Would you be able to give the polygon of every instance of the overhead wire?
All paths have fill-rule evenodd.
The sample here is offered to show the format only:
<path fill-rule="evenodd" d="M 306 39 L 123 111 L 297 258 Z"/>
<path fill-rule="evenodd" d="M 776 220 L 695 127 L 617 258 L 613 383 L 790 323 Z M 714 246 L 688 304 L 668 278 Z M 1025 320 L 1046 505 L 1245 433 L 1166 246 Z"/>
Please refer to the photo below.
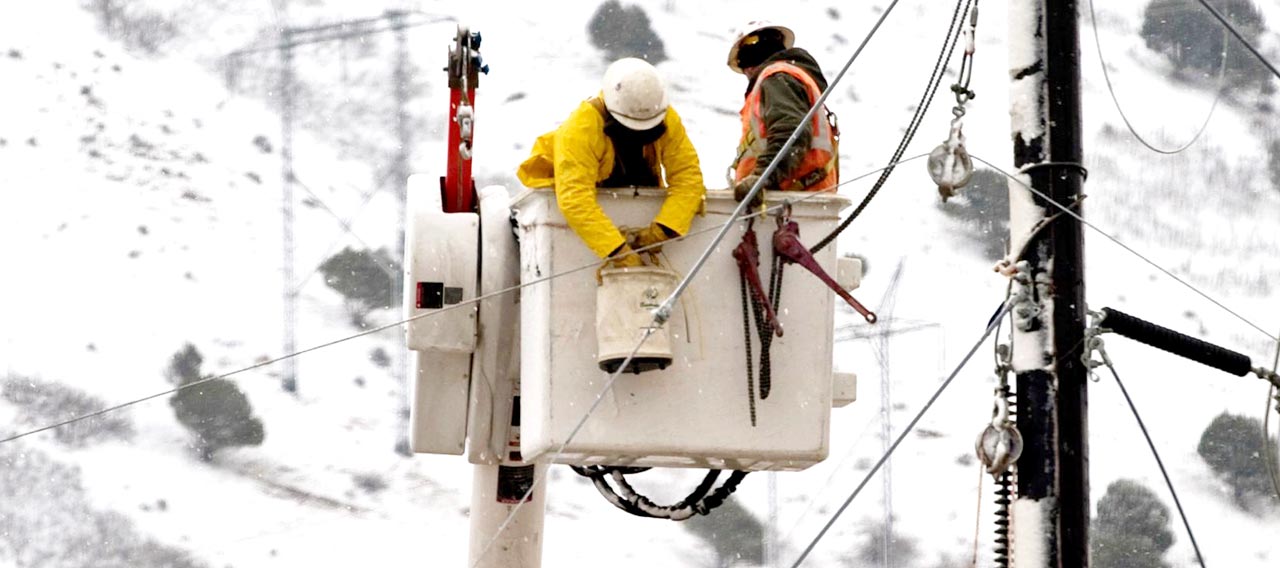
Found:
<path fill-rule="evenodd" d="M 771 160 L 749 191 L 742 198 L 728 220 L 724 223 L 689 271 L 678 283 L 673 291 L 655 311 L 655 323 L 662 325 L 670 315 L 675 303 L 723 240 L 736 221 L 746 217 L 745 213 L 757 194 L 762 191 L 766 181 L 770 179 L 782 160 Z M 825 101 L 840 82 L 891 13 L 901 0 L 892 0 L 854 52 L 849 58 L 836 76 L 820 94 L 777 153 L 778 156 L 787 156 L 805 129 L 809 128 L 810 123 L 824 106 Z"/>
<path fill-rule="evenodd" d="M 904 133 L 889 162 L 894 164 L 906 150 L 919 127 L 945 74 L 946 67 L 945 63 L 949 61 L 959 40 L 964 17 L 977 0 L 959 0 L 953 13 L 950 25 L 929 80 L 913 115 Z M 890 167 L 882 172 L 879 178 L 859 205 L 830 233 L 811 248 L 811 252 L 817 252 L 833 241 L 864 211 L 886 182 L 894 168 Z M 883 14 L 887 16 L 888 10 Z"/>
<path fill-rule="evenodd" d="M 538 284 L 585 270 L 598 268 L 599 263 L 590 263 L 499 290 L 435 310 L 337 339 L 218 375 L 204 378 L 175 388 L 118 404 L 99 410 L 0 439 L 1 444 L 119 410 L 214 380 L 227 378 L 348 341 L 404 325 L 404 324 L 475 304 L 501 295 L 518 291 L 524 287 Z M 633 249 L 636 254 L 645 252 L 651 248 L 680 241 L 716 230 L 718 227 L 709 227 L 670 239 L 664 243 Z M 890 166 L 882 166 L 841 183 L 841 186 L 872 176 Z M 746 216 L 763 216 L 781 209 L 784 205 L 778 204 L 757 212 L 751 213 Z M 923 158 L 926 153 L 899 160 L 899 164 Z M 802 202 L 818 194 L 812 192 L 793 201 Z"/>
<path fill-rule="evenodd" d="M 1104 364 L 1108 367 L 1123 395 L 1149 447 L 1172 497 L 1197 558 L 1200 568 L 1205 568 L 1205 563 L 1201 552 L 1183 506 L 1162 459 L 1136 406 L 1118 374 L 1111 360 L 1101 348 L 1099 344 Z"/>
<path fill-rule="evenodd" d="M 504 294 L 516 291 L 523 287 L 538 284 L 584 270 L 598 268 L 598 263 L 592 263 L 577 268 L 568 270 L 524 283 L 518 286 L 512 287 L 470 300 L 466 300 L 460 304 L 451 306 L 446 309 L 454 309 L 459 307 L 463 304 L 473 304 Z M 886 165 L 863 173 L 841 183 L 836 187 L 841 187 L 867 178 L 879 173 L 890 166 Z M 683 236 L 677 237 L 655 246 L 668 245 L 694 236 L 701 235 L 716 230 L 715 226 L 691 232 Z M 762 211 L 752 213 L 747 216 L 764 216 L 781 209 L 784 206 L 780 204 L 768 207 Z M 900 165 L 926 157 L 926 153 L 904 158 L 891 165 Z M 406 323 L 414 319 L 409 319 L 360 334 L 365 335 Z M 819 194 L 815 193 L 808 193 L 792 201 L 795 203 L 803 202 Z M 310 525 L 293 523 L 290 529 L 274 532 L 290 532 Z M 854 442 L 855 447 L 871 426 L 869 421 L 863 431 Z M 644 253 L 652 247 L 635 248 L 635 253 Z M 418 319 L 439 313 L 444 309 L 429 314 L 425 314 L 415 317 Z M 119 409 L 141 401 L 141 400 L 117 406 Z M 170 393 L 166 392 L 145 399 L 149 400 Z M 89 418 L 92 416 L 83 416 L 67 423 Z M 836 472 L 833 472 L 826 483 L 829 485 Z M 414 487 L 419 488 L 429 484 L 424 482 Z M 228 373 L 215 378 L 227 377 L 232 373 Z M 59 424 L 46 429 L 55 428 L 64 424 Z M 847 459 L 852 452 L 852 447 L 850 453 L 845 455 Z M 353 339 L 359 336 L 354 336 L 347 339 Z M 1 443 L 9 440 L 0 440 Z M 256 538 L 255 535 L 247 538 Z"/>
<path fill-rule="evenodd" d="M 772 160 L 745 196 L 741 199 L 728 219 L 724 222 L 693 265 L 678 283 L 673 291 L 654 312 L 653 322 L 632 352 L 632 357 L 649 336 L 654 328 L 663 324 L 667 321 L 675 304 L 733 226 L 739 221 L 753 216 L 746 213 L 748 207 L 763 188 L 764 184 L 775 172 L 781 160 Z M 800 135 L 823 107 L 826 100 L 900 1 L 893 0 L 880 16 L 871 29 L 837 75 L 821 93 L 778 152 L 778 155 L 786 155 L 798 140 Z M 614 382 L 630 360 L 630 355 L 610 379 L 574 430 L 548 461 L 554 462 L 611 388 Z M 476 566 L 490 549 L 513 519 L 525 501 L 524 498 L 514 507 L 482 549 L 476 560 Z M 536 480 L 524 497 L 531 494 L 536 484 Z M 892 168 L 896 164 L 891 164 L 886 168 Z"/>
<path fill-rule="evenodd" d="M 656 331 L 657 327 L 651 326 L 646 328 L 643 334 L 629 354 L 609 378 L 586 411 L 571 430 L 552 456 L 545 461 L 549 463 L 554 463 L 576 436 L 612 388 L 617 379 L 625 372 L 629 364 L 634 358 L 648 338 Z M 519 510 L 529 501 L 533 493 L 541 483 L 545 484 L 548 475 L 542 475 L 535 478 L 503 521 L 494 532 L 494 534 L 480 550 L 470 568 L 479 566 L 484 557 L 492 548 L 500 536 L 515 518 Z"/>
<path fill-rule="evenodd" d="M 1243 45 L 1266 67 L 1278 78 L 1280 78 L 1280 70 L 1270 62 L 1252 45 L 1242 35 L 1223 15 L 1205 0 L 1198 0 L 1200 4 L 1210 11 L 1213 16 Z"/>
<path fill-rule="evenodd" d="M 990 162 L 976 155 L 971 154 L 972 158 L 984 164 L 1033 193 L 1071 217 L 1093 230 L 1187 288 L 1261 333 L 1272 341 L 1280 341 L 1277 337 L 1272 335 L 1257 324 L 1173 273 L 1087 220 L 1070 208 L 1059 203 L 1042 192 Z"/>
<path fill-rule="evenodd" d="M 1090 19 L 1098 57 L 1108 91 L 1115 107 L 1125 125 L 1129 131 L 1143 146 L 1156 153 L 1171 155 L 1180 153 L 1191 147 L 1205 132 L 1221 99 L 1224 89 L 1227 63 L 1228 43 L 1224 34 L 1223 47 L 1221 51 L 1221 59 L 1214 99 L 1201 125 L 1191 139 L 1185 143 L 1173 149 L 1158 148 L 1139 134 L 1120 104 L 1113 85 L 1100 41 L 1100 37 L 1094 5 L 1094 0 L 1089 0 Z"/>
<path fill-rule="evenodd" d="M 333 215 L 344 230 L 342 234 L 330 242 L 320 258 L 328 258 L 333 251 L 348 235 L 352 236 L 367 249 L 373 248 L 351 230 L 352 223 L 362 214 L 374 197 L 379 193 L 376 189 L 363 194 L 361 203 L 357 206 L 355 212 L 345 219 L 339 218 L 335 212 L 322 202 L 322 206 Z M 298 294 L 315 274 L 319 273 L 322 265 L 318 264 L 303 278 L 294 286 L 293 294 Z M 295 177 L 294 181 L 310 194 L 315 195 L 308 187 Z M 387 172 L 375 187 L 379 187 L 390 176 L 391 172 Z"/>
<path fill-rule="evenodd" d="M 1276 472 L 1277 460 L 1274 446 L 1271 442 L 1269 422 L 1272 411 L 1272 400 L 1276 402 L 1276 412 L 1280 414 L 1280 397 L 1276 397 L 1276 388 L 1275 384 L 1270 384 L 1268 390 L 1265 410 L 1262 425 L 1263 459 L 1267 466 L 1267 471 L 1277 498 L 1280 499 L 1280 474 Z M 1272 368 L 1273 375 L 1280 369 L 1280 341 L 1277 341 Z"/>
<path fill-rule="evenodd" d="M 799 567 L 872 478 L 893 454 L 905 438 L 914 428 L 952 382 L 990 335 L 998 326 L 1005 315 L 1010 311 L 1012 304 L 1006 300 L 1001 305 L 979 339 L 966 354 L 958 365 L 941 384 L 870 470 L 817 534 L 810 542 L 791 566 L 791 568 Z"/>

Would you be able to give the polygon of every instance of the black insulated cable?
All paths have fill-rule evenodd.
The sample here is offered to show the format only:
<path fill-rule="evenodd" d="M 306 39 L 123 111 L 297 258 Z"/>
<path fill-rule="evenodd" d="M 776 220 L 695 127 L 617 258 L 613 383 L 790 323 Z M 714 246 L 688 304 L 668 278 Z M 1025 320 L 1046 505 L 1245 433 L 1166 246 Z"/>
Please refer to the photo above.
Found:
<path fill-rule="evenodd" d="M 1253 371 L 1250 358 L 1242 354 L 1169 329 L 1110 308 L 1103 308 L 1101 327 L 1107 330 L 1162 350 L 1238 376 L 1244 376 Z"/>

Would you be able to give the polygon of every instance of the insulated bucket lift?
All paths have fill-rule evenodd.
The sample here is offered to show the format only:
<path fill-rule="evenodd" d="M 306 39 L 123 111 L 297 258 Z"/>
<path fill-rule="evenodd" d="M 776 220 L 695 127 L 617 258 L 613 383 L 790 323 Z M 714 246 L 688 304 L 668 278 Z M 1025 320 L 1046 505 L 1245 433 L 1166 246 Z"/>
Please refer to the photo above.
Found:
<path fill-rule="evenodd" d="M 771 338 L 771 389 L 747 389 L 761 346 L 757 334 L 744 333 L 745 291 L 732 243 L 755 230 L 764 278 L 773 264 L 773 217 L 752 223 L 738 220 L 691 283 L 633 368 L 624 370 L 606 393 L 611 372 L 632 350 L 653 320 L 652 309 L 664 302 L 737 206 L 730 191 L 708 191 L 703 210 L 684 238 L 664 243 L 659 267 L 609 270 L 567 225 L 550 188 L 526 188 L 514 195 L 499 185 L 475 191 L 470 165 L 479 61 L 479 36 L 460 26 L 450 57 L 450 125 L 447 173 L 438 180 L 418 174 L 408 180 L 404 300 L 411 389 L 410 446 L 417 453 L 464 455 L 475 467 L 471 522 L 471 567 L 539 566 L 546 483 L 539 482 L 550 462 L 600 471 L 605 467 L 694 467 L 745 471 L 805 469 L 828 454 L 831 409 L 855 400 L 856 377 L 832 370 L 836 292 L 848 302 L 861 274 L 861 264 L 828 248 L 801 262 L 827 280 L 793 268 L 776 298 L 776 318 L 785 335 Z M 813 242 L 835 228 L 848 199 L 831 193 L 770 193 L 769 204 L 792 200 L 778 226 Z M 605 213 L 622 229 L 646 227 L 661 207 L 665 189 L 599 189 L 598 200 Z"/>

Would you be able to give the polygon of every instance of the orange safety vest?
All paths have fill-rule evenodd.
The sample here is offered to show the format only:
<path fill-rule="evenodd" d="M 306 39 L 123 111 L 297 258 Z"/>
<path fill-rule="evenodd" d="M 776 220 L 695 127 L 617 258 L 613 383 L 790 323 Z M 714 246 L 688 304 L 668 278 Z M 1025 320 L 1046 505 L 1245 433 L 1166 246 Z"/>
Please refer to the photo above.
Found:
<path fill-rule="evenodd" d="M 811 76 L 798 66 L 784 61 L 779 61 L 768 65 L 759 75 L 740 112 L 742 124 L 742 136 L 734 166 L 735 172 L 735 181 L 740 181 L 755 171 L 758 158 L 767 148 L 767 136 L 761 101 L 761 85 L 766 78 L 776 73 L 785 73 L 794 77 L 805 86 L 811 104 L 819 98 L 821 90 Z M 820 112 L 814 113 L 811 126 L 811 143 L 798 167 L 786 178 L 779 181 L 777 188 L 782 190 L 799 191 L 834 191 L 838 183 L 838 129 L 832 122 L 833 115 L 825 106 Z"/>

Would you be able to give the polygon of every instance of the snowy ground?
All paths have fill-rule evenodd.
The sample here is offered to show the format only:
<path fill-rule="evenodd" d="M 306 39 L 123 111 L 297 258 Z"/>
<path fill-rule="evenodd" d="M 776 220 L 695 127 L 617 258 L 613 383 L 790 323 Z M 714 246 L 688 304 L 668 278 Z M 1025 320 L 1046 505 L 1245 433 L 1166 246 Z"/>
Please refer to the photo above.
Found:
<path fill-rule="evenodd" d="M 7 374 L 71 386 L 112 405 L 171 389 L 162 373 L 170 355 L 188 341 L 200 347 L 208 373 L 225 373 L 280 355 L 280 124 L 272 103 L 228 93 L 221 78 L 183 59 L 141 60 L 99 35 L 89 14 L 67 3 L 0 7 L 0 237 L 6 244 L 0 291 L 0 360 Z M 399 334 L 388 330 L 298 357 L 300 396 L 281 392 L 277 365 L 235 375 L 267 427 L 264 446 L 221 453 L 212 467 L 195 460 L 164 396 L 123 410 L 136 434 L 74 448 L 45 433 L 0 446 L 0 480 L 21 480 L 29 501 L 0 487 L 0 523 L 22 522 L 22 541 L 0 539 L 0 566 L 94 566 L 95 536 L 117 536 L 124 566 L 179 565 L 155 560 L 180 550 L 205 566 L 464 565 L 471 469 L 458 458 L 394 455 L 402 399 L 392 376 L 369 358 L 374 348 L 398 349 Z M 840 244 L 870 261 L 859 299 L 878 306 L 896 266 L 903 266 L 892 316 L 933 325 L 877 345 L 864 339 L 838 345 L 838 364 L 859 372 L 859 402 L 833 413 L 831 458 L 805 472 L 777 475 L 780 564 L 788 566 L 881 454 L 881 368 L 890 373 L 892 433 L 896 434 L 975 341 L 1006 285 L 942 212 L 921 162 L 901 169 Z M 1088 220 L 1270 332 L 1280 331 L 1280 193 L 1267 178 L 1264 137 L 1277 118 L 1221 103 L 1202 139 L 1186 153 L 1169 157 L 1149 153 L 1129 137 L 1106 92 L 1087 23 L 1082 27 Z M 588 42 L 584 25 L 597 2 L 573 0 L 555 6 L 509 2 L 501 8 L 424 1 L 423 13 L 452 16 L 485 33 L 484 53 L 493 70 L 480 91 L 476 154 L 480 180 L 506 181 L 533 141 L 594 91 L 605 63 Z M 1203 427 L 1222 410 L 1259 417 L 1264 389 L 1257 380 L 1228 377 L 1114 338 L 1107 346 L 1154 435 L 1211 566 L 1273 567 L 1280 557 L 1278 512 L 1240 513 L 1195 450 Z M 735 141 L 742 80 L 722 65 L 730 28 L 744 14 L 782 16 L 833 77 L 885 6 L 838 7 L 812 0 L 788 9 L 757 0 L 733 3 L 643 2 L 666 45 L 673 103 L 686 118 L 710 187 L 719 187 Z M 920 558 L 897 566 L 959 566 L 972 555 L 978 473 L 966 456 L 990 411 L 991 364 L 984 348 L 894 457 L 891 470 L 894 531 L 917 542 Z M 326 141 L 301 133 L 298 142 L 299 195 L 330 207 L 298 206 L 299 348 L 354 334 L 340 302 L 311 269 L 342 246 L 392 246 L 396 205 L 389 194 L 366 198 L 373 166 L 341 159 Z M 920 95 L 950 11 L 903 2 L 851 69 L 829 104 L 841 115 L 844 180 L 878 167 L 888 158 Z M 586 483 L 561 466 L 551 476 L 544 565 L 703 566 L 711 563 L 710 546 L 679 524 L 633 519 L 609 508 Z M 1090 306 L 1112 306 L 1264 359 L 1274 348 L 1261 333 L 1092 231 L 1087 234 Z M 1103 46 L 1121 104 L 1142 133 L 1172 146 L 1194 134 L 1213 99 L 1212 90 L 1167 81 L 1162 63 L 1138 39 L 1142 4 L 1099 7 Z M 971 153 L 1009 169 L 1004 5 L 984 1 L 966 133 Z M 1091 388 L 1091 472 L 1094 499 L 1116 478 L 1136 478 L 1173 505 L 1115 384 L 1105 379 Z M 819 546 L 806 566 L 846 566 L 885 515 L 884 485 L 876 478 Z M 435 173 L 443 161 L 444 89 L 437 85 L 421 97 L 430 128 L 414 155 L 415 170 Z M 422 27 L 410 35 L 417 63 L 432 82 L 454 27 L 448 22 Z M 945 138 L 951 100 L 944 87 L 907 156 L 923 153 Z M 752 475 L 735 498 L 768 522 L 768 475 Z M 45 425 L 0 398 L 0 434 Z M 119 533 L 94 532 L 67 512 L 115 514 Z M 661 496 L 669 483 L 694 484 L 687 471 L 637 483 Z M 1169 563 L 1191 567 L 1194 557 L 1180 526 Z M 209 54 L 241 47 L 211 32 Z M 374 11 L 346 5 L 326 18 L 359 17 Z M 841 190 L 859 199 L 872 184 L 869 178 Z M 982 558 L 990 558 L 990 523 L 980 528 Z M 231 37 L 254 26 L 219 22 Z M 18 515 L 24 506 L 46 508 L 48 514 Z M 1280 7 L 1265 5 L 1271 23 L 1280 21 Z M 842 311 L 837 326 L 857 321 Z"/>

